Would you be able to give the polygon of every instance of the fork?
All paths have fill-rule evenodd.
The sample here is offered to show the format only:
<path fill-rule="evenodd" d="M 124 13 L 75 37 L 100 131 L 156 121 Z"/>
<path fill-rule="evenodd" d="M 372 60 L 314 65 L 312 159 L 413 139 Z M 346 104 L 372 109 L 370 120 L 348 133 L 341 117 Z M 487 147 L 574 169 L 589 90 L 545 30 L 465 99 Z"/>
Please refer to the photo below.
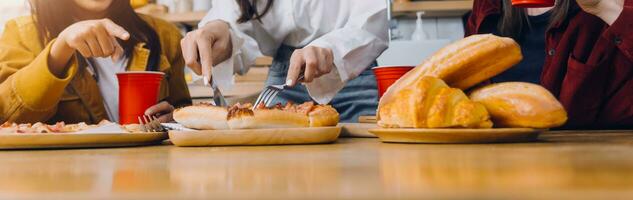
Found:
<path fill-rule="evenodd" d="M 282 84 L 278 85 L 270 85 L 266 87 L 265 88 L 260 94 L 256 100 L 252 108 L 253 109 L 257 108 L 259 104 L 263 103 L 266 108 L 274 99 L 275 99 L 279 92 L 280 92 L 289 87 L 287 84 Z M 302 81 L 304 78 L 303 72 L 297 80 L 297 82 Z"/>
<path fill-rule="evenodd" d="M 155 116 L 142 115 L 144 116 L 142 117 L 138 116 L 139 123 L 143 132 L 164 132 L 168 130 L 167 128 L 162 125 L 161 124 Z"/>

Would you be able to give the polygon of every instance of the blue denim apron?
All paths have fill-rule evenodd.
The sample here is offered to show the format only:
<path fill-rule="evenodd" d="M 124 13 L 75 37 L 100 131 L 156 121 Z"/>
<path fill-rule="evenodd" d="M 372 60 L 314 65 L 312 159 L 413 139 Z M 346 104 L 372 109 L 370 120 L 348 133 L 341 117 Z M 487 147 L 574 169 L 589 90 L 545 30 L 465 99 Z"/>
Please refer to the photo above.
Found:
<path fill-rule="evenodd" d="M 376 61 L 359 75 L 359 76 L 348 82 L 342 90 L 338 92 L 330 103 L 340 114 L 341 122 L 357 122 L 359 116 L 374 115 L 376 111 L 378 102 L 376 80 L 371 67 L 376 66 Z M 283 84 L 286 82 L 286 77 L 289 66 L 289 61 L 292 54 L 296 48 L 282 45 L 277 52 L 277 54 L 274 58 L 267 78 L 266 85 Z M 299 84 L 291 89 L 287 89 L 280 93 L 273 102 L 274 104 L 279 103 L 285 104 L 289 101 L 294 102 L 300 102 L 313 101 L 306 90 L 305 86 Z"/>

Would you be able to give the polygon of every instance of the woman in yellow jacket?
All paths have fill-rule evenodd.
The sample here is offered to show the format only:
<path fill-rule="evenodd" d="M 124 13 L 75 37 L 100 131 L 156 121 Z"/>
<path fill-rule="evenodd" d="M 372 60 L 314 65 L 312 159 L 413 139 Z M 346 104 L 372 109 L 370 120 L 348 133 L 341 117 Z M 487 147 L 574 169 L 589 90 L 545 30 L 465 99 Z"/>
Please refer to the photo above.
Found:
<path fill-rule="evenodd" d="M 6 23 L 4 32 L 0 38 L 0 123 L 7 121 L 22 123 L 64 121 L 68 123 L 86 122 L 96 123 L 104 119 L 118 121 L 118 88 L 115 73 L 125 71 L 162 71 L 167 75 L 161 84 L 159 96 L 160 102 L 147 110 L 146 114 L 160 116 L 161 121 L 171 121 L 172 108 L 191 104 L 191 100 L 184 78 L 184 64 L 179 45 L 181 35 L 177 28 L 167 22 L 146 16 L 140 16 L 134 12 L 127 0 L 31 0 L 32 16 L 17 18 Z"/>

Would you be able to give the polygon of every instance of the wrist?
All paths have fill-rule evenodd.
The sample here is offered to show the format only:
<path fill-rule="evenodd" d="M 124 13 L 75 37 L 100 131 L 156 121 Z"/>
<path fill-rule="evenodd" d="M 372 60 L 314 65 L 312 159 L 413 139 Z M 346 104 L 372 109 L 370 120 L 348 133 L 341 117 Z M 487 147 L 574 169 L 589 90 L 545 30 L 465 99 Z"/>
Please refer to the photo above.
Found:
<path fill-rule="evenodd" d="M 49 62 L 48 60 L 49 69 L 52 73 L 58 77 L 63 77 L 67 70 L 68 63 L 72 57 L 74 50 L 62 39 L 56 39 L 52 45 L 49 54 Z"/>
<path fill-rule="evenodd" d="M 52 51 L 56 53 L 59 53 L 72 54 L 73 50 L 67 42 L 62 39 L 58 38 L 59 39 L 56 39 L 52 45 L 51 50 Z"/>

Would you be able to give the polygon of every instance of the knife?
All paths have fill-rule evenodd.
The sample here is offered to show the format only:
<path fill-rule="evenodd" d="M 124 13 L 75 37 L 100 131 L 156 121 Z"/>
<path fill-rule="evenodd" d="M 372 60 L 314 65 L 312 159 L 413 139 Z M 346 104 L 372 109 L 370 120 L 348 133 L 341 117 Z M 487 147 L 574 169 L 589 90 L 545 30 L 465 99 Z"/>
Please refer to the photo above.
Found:
<path fill-rule="evenodd" d="M 213 94 L 213 101 L 216 106 L 225 107 L 229 106 L 228 105 L 224 97 L 220 91 L 216 83 L 212 77 L 204 77 L 205 84 L 208 85 L 210 82 Z"/>
<path fill-rule="evenodd" d="M 176 123 L 161 123 L 161 125 L 165 128 L 169 130 L 184 131 L 197 131 L 197 130 L 184 127 L 183 125 Z"/>

